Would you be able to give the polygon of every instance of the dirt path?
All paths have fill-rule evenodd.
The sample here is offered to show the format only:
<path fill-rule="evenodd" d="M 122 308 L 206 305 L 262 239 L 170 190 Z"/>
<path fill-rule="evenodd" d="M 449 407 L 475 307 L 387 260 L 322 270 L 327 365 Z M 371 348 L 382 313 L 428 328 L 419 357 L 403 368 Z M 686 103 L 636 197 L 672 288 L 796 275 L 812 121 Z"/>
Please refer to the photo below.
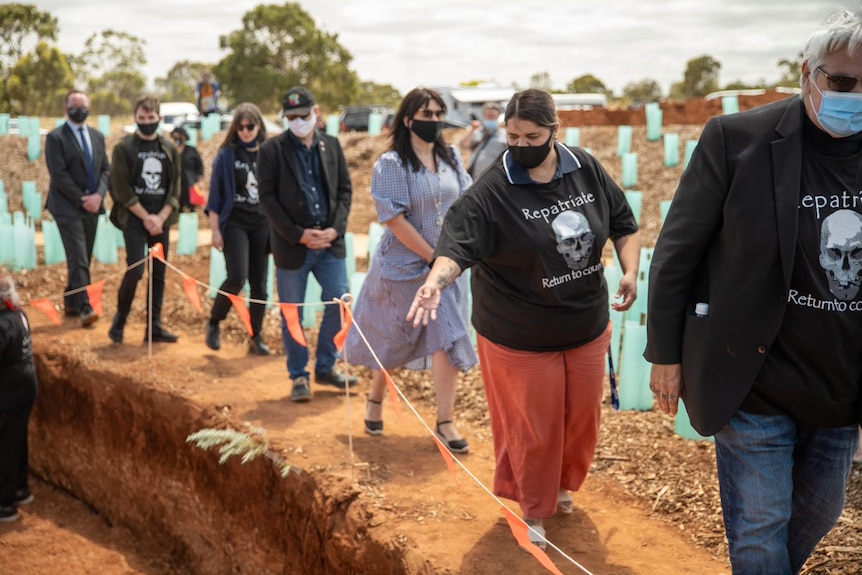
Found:
<path fill-rule="evenodd" d="M 366 382 L 347 400 L 342 394 L 314 385 L 315 397 L 310 404 L 292 404 L 287 398 L 289 387 L 282 356 L 260 358 L 247 356 L 243 347 L 228 344 L 217 354 L 206 349 L 200 334 L 184 334 L 181 346 L 157 346 L 155 357 L 159 370 L 185 383 L 178 392 L 197 403 L 217 409 L 238 425 L 245 421 L 266 428 L 273 446 L 299 467 L 353 479 L 374 512 L 370 521 L 376 530 L 405 541 L 442 573 L 544 573 L 535 560 L 517 547 L 496 502 L 463 471 L 456 471 L 461 493 L 427 431 L 402 403 L 404 422 L 399 422 L 388 405 L 385 412 L 386 432 L 382 437 L 370 437 L 361 432 Z M 547 523 L 549 540 L 594 574 L 729 574 L 729 568 L 693 546 L 674 527 L 649 517 L 649 511 L 610 481 L 593 477 L 575 497 L 576 511 L 570 516 L 557 516 Z M 36 502 L 22 510 L 23 522 L 0 527 L 0 572 L 27 575 L 102 573 L 161 574 L 178 572 L 121 526 L 108 526 L 88 506 L 43 483 L 35 483 Z M 35 315 L 35 334 L 43 341 L 48 339 L 92 350 L 100 366 L 125 364 L 138 371 L 148 349 L 138 341 L 144 326 L 132 324 L 127 330 L 129 342 L 121 347 L 107 345 L 103 323 L 96 330 L 81 330 L 68 323 L 58 329 Z M 460 430 L 471 441 L 471 453 L 461 460 L 484 485 L 489 485 L 493 475 L 493 447 L 488 428 L 464 424 Z M 584 572 L 552 550 L 548 553 L 565 575 Z M 433 412 L 421 404 L 418 409 L 425 421 L 433 422 Z"/>

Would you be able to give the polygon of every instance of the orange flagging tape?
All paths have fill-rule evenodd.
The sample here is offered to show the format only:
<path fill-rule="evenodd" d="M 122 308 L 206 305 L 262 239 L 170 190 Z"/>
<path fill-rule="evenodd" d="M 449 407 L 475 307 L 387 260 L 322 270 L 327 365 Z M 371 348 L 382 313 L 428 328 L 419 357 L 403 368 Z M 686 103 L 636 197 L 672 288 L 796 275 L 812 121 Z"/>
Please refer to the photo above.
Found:
<path fill-rule="evenodd" d="M 243 298 L 237 295 L 227 294 L 228 297 L 244 325 L 249 335 L 253 337 L 253 331 L 250 322 L 250 316 L 249 311 L 244 302 Z"/>
<path fill-rule="evenodd" d="M 337 332 L 333 338 L 336 347 L 339 352 L 343 350 L 347 335 L 352 324 L 352 315 L 348 313 L 346 303 L 339 299 L 339 304 L 341 324 L 341 329 Z"/>
<path fill-rule="evenodd" d="M 304 347 L 307 347 L 307 342 L 298 315 L 298 305 L 290 303 L 280 303 L 279 305 L 290 335 L 297 343 Z"/>
<path fill-rule="evenodd" d="M 33 300 L 29 301 L 29 305 L 43 312 L 54 324 L 59 326 L 62 322 L 57 311 L 51 302 L 46 297 L 41 299 Z"/>
<path fill-rule="evenodd" d="M 163 244 L 157 243 L 150 248 L 149 253 L 150 256 L 164 261 L 165 258 Z"/>
<path fill-rule="evenodd" d="M 544 567 L 549 571 L 557 575 L 563 575 L 542 549 L 531 543 L 529 539 L 528 526 L 520 519 L 511 512 L 507 507 L 503 506 L 501 509 L 507 521 L 511 531 L 520 546 L 529 553 Z"/>
<path fill-rule="evenodd" d="M 91 306 L 95 312 L 100 315 L 103 315 L 102 296 L 103 289 L 106 282 L 106 280 L 101 280 L 99 281 L 88 285 L 86 289 Z"/>
<path fill-rule="evenodd" d="M 398 421 L 402 424 L 404 423 L 404 417 L 398 401 L 398 393 L 394 383 L 386 369 L 382 370 L 387 386 L 389 399 Z"/>
<path fill-rule="evenodd" d="M 461 493 L 462 487 L 460 482 L 456 474 L 455 464 L 451 453 L 443 444 L 441 439 L 435 435 L 434 439 L 438 449 L 447 466 L 448 469 L 457 487 L 458 492 Z"/>
<path fill-rule="evenodd" d="M 197 289 L 197 284 L 194 278 L 183 273 L 182 276 L 184 292 L 190 302 L 199 313 L 202 313 L 202 307 L 200 295 Z"/>

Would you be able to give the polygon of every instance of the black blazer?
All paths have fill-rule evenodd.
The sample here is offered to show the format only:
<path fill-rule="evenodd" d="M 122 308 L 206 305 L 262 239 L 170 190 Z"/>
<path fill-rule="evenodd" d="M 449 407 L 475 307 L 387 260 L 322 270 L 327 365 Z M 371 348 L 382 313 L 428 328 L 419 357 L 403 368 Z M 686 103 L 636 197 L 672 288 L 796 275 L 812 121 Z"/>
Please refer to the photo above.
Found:
<path fill-rule="evenodd" d="M 649 274 L 646 360 L 659 364 L 682 363 L 684 400 L 693 426 L 702 435 L 711 435 L 723 427 L 748 394 L 783 321 L 794 260 L 802 162 L 804 105 L 797 96 L 742 113 L 715 117 L 707 123 L 679 185 L 655 248 Z M 695 318 L 694 307 L 697 302 L 709 303 L 709 318 Z"/>
<path fill-rule="evenodd" d="M 304 230 L 304 223 L 306 219 L 305 201 L 298 177 L 294 143 L 288 131 L 263 143 L 258 154 L 257 173 L 261 206 L 270 225 L 270 240 L 275 266 L 284 269 L 297 269 L 305 262 L 306 247 L 299 242 Z M 346 253 L 344 239 L 352 197 L 352 188 L 345 158 L 337 138 L 318 132 L 317 137 L 319 141 L 317 148 L 319 154 L 329 206 L 327 227 L 333 227 L 338 233 L 338 238 L 331 245 L 331 251 L 337 258 L 344 258 Z"/>
<path fill-rule="evenodd" d="M 87 213 L 81 205 L 81 197 L 87 193 L 87 171 L 83 152 L 77 138 L 67 122 L 47 134 L 45 149 L 45 159 L 50 176 L 50 184 L 45 207 L 56 217 L 80 216 Z M 92 146 L 92 154 L 97 186 L 96 191 L 103 199 L 107 190 L 109 167 L 103 134 L 93 128 L 87 127 Z M 103 204 L 99 213 L 105 213 Z"/>

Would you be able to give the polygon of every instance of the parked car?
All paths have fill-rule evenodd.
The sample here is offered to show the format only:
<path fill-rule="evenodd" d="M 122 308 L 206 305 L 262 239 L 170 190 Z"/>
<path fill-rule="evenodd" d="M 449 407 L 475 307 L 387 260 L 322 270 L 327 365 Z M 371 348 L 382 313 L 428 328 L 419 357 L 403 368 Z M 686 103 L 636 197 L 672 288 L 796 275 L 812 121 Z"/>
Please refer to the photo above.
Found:
<path fill-rule="evenodd" d="M 160 104 L 160 113 L 162 117 L 160 125 L 160 131 L 170 133 L 174 127 L 187 122 L 196 121 L 200 122 L 200 115 L 196 105 L 191 102 L 165 102 Z M 136 124 L 131 124 L 123 127 L 124 133 L 134 133 L 136 129 Z"/>
<path fill-rule="evenodd" d="M 369 117 L 371 113 L 377 113 L 382 115 L 384 119 L 381 127 L 391 126 L 391 122 L 394 117 L 394 110 L 384 106 L 348 106 L 343 108 L 339 118 L 340 132 L 347 132 L 368 131 Z"/>
<path fill-rule="evenodd" d="M 8 135 L 18 135 L 20 134 L 18 122 L 18 118 L 9 118 L 9 128 Z M 40 135 L 45 135 L 50 131 L 40 127 L 39 132 Z"/>

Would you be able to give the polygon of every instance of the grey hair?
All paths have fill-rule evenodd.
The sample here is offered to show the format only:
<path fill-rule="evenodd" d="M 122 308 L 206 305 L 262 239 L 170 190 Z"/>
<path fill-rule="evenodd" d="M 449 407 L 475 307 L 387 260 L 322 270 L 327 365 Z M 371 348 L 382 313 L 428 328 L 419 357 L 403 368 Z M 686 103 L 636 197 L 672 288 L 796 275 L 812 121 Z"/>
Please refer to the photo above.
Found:
<path fill-rule="evenodd" d="M 803 50 L 802 57 L 803 62 L 807 61 L 809 69 L 813 70 L 822 65 L 826 56 L 844 48 L 849 53 L 862 46 L 862 10 L 852 10 L 843 9 L 834 12 L 828 16 L 817 30 L 809 37 Z"/>
<path fill-rule="evenodd" d="M 12 277 L 4 273 L 0 273 L 0 301 L 9 301 L 15 308 L 20 307 L 20 300 L 16 288 L 14 280 Z"/>

